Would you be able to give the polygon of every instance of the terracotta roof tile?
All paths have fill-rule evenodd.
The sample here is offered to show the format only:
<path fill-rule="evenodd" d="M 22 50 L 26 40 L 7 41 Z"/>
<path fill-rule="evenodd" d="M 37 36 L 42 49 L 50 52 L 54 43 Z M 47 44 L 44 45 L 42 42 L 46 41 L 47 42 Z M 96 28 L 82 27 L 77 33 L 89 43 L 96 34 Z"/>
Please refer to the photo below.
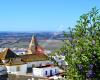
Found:
<path fill-rule="evenodd" d="M 39 61 L 44 61 L 48 60 L 48 56 L 47 56 L 44 54 L 28 54 L 26 55 L 21 55 L 22 60 L 26 62 L 30 62 Z"/>

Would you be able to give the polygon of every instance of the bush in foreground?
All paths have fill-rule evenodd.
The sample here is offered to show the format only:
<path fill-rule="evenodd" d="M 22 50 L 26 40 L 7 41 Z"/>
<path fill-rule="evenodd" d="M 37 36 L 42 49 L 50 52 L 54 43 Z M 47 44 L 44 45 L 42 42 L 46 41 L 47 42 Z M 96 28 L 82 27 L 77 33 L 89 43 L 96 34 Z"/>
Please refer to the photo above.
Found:
<path fill-rule="evenodd" d="M 74 29 L 70 29 L 70 38 L 65 32 L 64 34 L 66 38 L 65 43 L 65 45 L 61 48 L 60 52 L 66 53 L 65 56 L 66 56 L 66 60 L 68 63 L 69 64 L 67 69 L 66 70 L 66 76 L 67 80 L 87 80 L 85 79 L 90 80 L 99 80 L 100 78 L 100 17 L 99 10 L 95 9 L 97 8 L 92 8 L 92 10 L 87 13 L 82 15 L 77 22 L 77 24 L 76 24 Z"/>

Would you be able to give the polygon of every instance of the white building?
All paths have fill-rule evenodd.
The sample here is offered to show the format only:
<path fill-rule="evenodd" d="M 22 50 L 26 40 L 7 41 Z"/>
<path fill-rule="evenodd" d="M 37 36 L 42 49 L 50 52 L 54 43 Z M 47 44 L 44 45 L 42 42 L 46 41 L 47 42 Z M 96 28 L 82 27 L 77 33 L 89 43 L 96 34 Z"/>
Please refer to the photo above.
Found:
<path fill-rule="evenodd" d="M 44 50 L 44 52 L 46 55 L 51 54 L 51 51 L 49 50 Z"/>
<path fill-rule="evenodd" d="M 50 78 L 56 76 L 56 77 L 61 76 L 58 74 L 63 73 L 63 69 L 62 71 L 60 68 L 53 66 L 45 66 L 47 67 L 43 67 L 33 68 L 33 77 L 46 77 Z"/>
<path fill-rule="evenodd" d="M 27 64 L 23 62 L 22 62 L 20 58 L 15 58 L 17 59 L 14 58 L 12 59 L 10 59 L 9 62 L 8 62 L 5 64 L 7 69 L 8 74 L 16 74 L 17 75 L 18 74 L 19 75 L 28 73 L 27 72 Z"/>
<path fill-rule="evenodd" d="M 60 74 L 64 72 L 63 71 L 57 67 L 53 66 L 51 66 L 53 63 L 49 61 L 49 59 L 47 55 L 45 54 L 44 53 L 44 49 L 40 46 L 39 46 L 37 41 L 35 37 L 32 37 L 32 39 L 28 49 L 26 53 L 22 55 L 17 55 L 12 51 L 10 49 L 6 49 L 0 54 L 0 58 L 3 62 L 5 65 L 7 69 L 8 74 L 24 75 L 28 75 L 26 74 L 31 72 L 33 75 L 33 77 L 41 77 L 46 78 L 44 77 L 54 79 L 55 77 L 57 78 L 58 76 L 61 77 Z M 21 54 L 20 52 L 19 54 Z M 50 66 L 47 66 L 48 65 Z"/>
<path fill-rule="evenodd" d="M 12 50 L 18 55 L 25 55 L 26 53 L 26 51 L 24 50 Z"/>
<path fill-rule="evenodd" d="M 55 55 L 57 56 L 52 56 L 52 58 L 54 58 L 57 63 L 58 61 L 58 65 L 61 66 L 68 66 L 68 64 L 65 60 L 65 56 L 59 55 L 61 56 Z"/>
<path fill-rule="evenodd" d="M 35 53 L 37 54 L 32 54 L 22 55 L 21 57 L 23 61 L 27 63 L 27 67 L 30 68 L 35 67 L 44 66 L 49 64 L 53 64 L 48 60 L 48 57 L 44 54 L 39 54 Z"/>

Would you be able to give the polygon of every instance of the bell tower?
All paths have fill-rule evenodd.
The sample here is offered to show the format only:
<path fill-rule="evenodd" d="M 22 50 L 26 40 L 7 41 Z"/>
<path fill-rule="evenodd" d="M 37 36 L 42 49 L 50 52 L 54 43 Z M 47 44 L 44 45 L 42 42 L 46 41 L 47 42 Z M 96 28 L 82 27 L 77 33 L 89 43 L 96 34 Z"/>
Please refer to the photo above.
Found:
<path fill-rule="evenodd" d="M 39 45 L 37 40 L 35 36 L 33 35 L 29 45 L 28 52 L 28 54 L 37 54 L 44 53 L 44 49 L 40 46 Z"/>
<path fill-rule="evenodd" d="M 35 54 L 37 49 L 38 43 L 35 36 L 33 35 L 29 45 L 28 52 L 28 54 Z"/>

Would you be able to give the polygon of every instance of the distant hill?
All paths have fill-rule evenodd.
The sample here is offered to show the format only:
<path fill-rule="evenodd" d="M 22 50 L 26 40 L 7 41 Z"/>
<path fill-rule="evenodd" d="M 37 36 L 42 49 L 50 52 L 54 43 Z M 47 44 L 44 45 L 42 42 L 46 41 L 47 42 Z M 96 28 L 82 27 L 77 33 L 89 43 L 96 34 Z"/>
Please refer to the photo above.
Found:
<path fill-rule="evenodd" d="M 63 44 L 62 40 L 66 39 L 65 38 L 63 34 L 63 32 L 37 32 L 33 33 L 23 32 L 0 32 L 0 48 L 10 47 L 13 48 L 11 47 L 16 47 L 27 48 L 33 34 L 34 35 L 35 35 L 40 44 L 49 49 L 49 47 L 52 48 L 58 47 L 57 48 L 61 46 L 62 42 Z M 50 47 L 50 44 L 52 44 L 52 47 Z"/>
<path fill-rule="evenodd" d="M 11 37 L 16 38 L 18 38 L 22 37 L 20 38 L 28 37 L 28 38 L 32 37 L 33 33 L 38 39 L 46 39 L 44 38 L 51 39 L 63 39 L 64 37 L 63 32 L 36 32 L 34 33 L 22 32 L 17 33 L 19 32 L 0 32 L 0 38 L 2 39 L 3 38 L 7 38 Z"/>

